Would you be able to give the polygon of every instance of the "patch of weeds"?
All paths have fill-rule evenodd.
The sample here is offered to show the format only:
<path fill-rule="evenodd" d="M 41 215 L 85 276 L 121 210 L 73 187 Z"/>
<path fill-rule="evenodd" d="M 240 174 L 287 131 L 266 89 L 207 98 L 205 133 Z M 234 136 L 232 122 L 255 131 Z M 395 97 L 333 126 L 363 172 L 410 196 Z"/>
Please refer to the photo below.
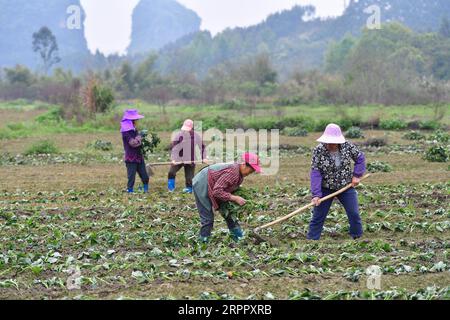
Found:
<path fill-rule="evenodd" d="M 34 155 L 53 154 L 57 154 L 59 151 L 54 142 L 47 140 L 42 140 L 44 141 L 40 141 L 33 144 L 26 150 L 24 154 L 27 156 Z"/>
<path fill-rule="evenodd" d="M 103 151 L 112 151 L 113 149 L 113 145 L 111 142 L 107 141 L 100 140 L 96 140 L 96 141 L 89 144 L 88 143 L 88 147 L 92 148 L 96 150 Z"/>
<path fill-rule="evenodd" d="M 368 163 L 367 168 L 368 171 L 372 173 L 383 172 L 391 172 L 392 170 L 392 166 L 385 162 L 377 161 L 372 162 Z"/>
<path fill-rule="evenodd" d="M 448 162 L 450 159 L 450 153 L 448 149 L 448 147 L 441 145 L 437 145 L 430 147 L 426 152 L 426 153 L 424 157 L 427 161 L 434 162 L 439 162 L 443 163 L 444 162 Z"/>
<path fill-rule="evenodd" d="M 407 140 L 419 141 L 427 139 L 425 135 L 418 131 L 410 131 L 410 132 L 404 135 L 403 138 Z"/>
<path fill-rule="evenodd" d="M 361 128 L 357 127 L 350 127 L 346 133 L 345 134 L 346 137 L 350 139 L 359 139 L 364 138 L 364 134 Z"/>
<path fill-rule="evenodd" d="M 308 131 L 305 129 L 298 127 L 288 127 L 284 129 L 283 128 L 282 133 L 283 135 L 295 137 L 304 137 L 308 136 Z"/>

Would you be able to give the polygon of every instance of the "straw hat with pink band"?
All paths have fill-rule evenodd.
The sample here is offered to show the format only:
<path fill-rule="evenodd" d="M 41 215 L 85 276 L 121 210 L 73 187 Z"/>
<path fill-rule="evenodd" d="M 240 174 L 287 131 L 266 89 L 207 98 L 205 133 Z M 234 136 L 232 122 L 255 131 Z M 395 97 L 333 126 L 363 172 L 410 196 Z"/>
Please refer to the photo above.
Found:
<path fill-rule="evenodd" d="M 186 120 L 185 120 L 183 125 L 181 129 L 183 131 L 192 131 L 194 127 L 194 122 L 192 120 L 188 119 Z"/>
<path fill-rule="evenodd" d="M 334 124 L 329 124 L 326 128 L 324 133 L 323 134 L 317 141 L 325 144 L 343 144 L 347 141 L 342 133 L 341 129 L 338 125 Z"/>
<path fill-rule="evenodd" d="M 244 153 L 242 156 L 242 161 L 249 165 L 254 169 L 256 173 L 261 173 L 262 171 L 260 164 L 259 158 L 256 154 L 252 153 Z"/>

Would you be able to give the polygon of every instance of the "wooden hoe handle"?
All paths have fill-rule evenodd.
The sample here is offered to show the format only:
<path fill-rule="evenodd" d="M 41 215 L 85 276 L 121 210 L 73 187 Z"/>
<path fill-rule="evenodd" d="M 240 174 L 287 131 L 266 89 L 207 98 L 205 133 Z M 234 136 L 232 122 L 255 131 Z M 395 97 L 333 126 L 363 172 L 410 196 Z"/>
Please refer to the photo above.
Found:
<path fill-rule="evenodd" d="M 271 222 L 255 229 L 254 228 L 254 232 L 258 232 L 259 231 L 280 223 L 285 221 L 302 212 L 312 207 L 314 207 L 314 203 L 312 201 L 311 203 L 285 216 Z M 325 197 L 320 199 L 320 202 L 322 202 L 333 198 L 341 194 L 346 191 L 352 187 L 352 184 L 350 184 L 336 192 Z M 371 174 L 367 174 L 360 179 L 362 181 L 369 177 L 370 175 Z"/>

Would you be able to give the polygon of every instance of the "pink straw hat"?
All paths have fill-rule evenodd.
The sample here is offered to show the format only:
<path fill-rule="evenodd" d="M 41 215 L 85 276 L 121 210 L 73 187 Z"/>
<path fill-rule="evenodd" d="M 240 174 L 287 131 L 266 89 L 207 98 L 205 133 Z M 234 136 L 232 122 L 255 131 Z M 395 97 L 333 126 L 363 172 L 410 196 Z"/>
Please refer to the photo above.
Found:
<path fill-rule="evenodd" d="M 130 121 L 142 119 L 145 117 L 141 115 L 140 115 L 137 110 L 133 109 L 129 109 L 124 112 L 124 116 L 123 116 L 122 120 L 132 120 Z"/>
<path fill-rule="evenodd" d="M 324 133 L 317 141 L 322 143 L 329 144 L 343 144 L 347 141 L 346 140 L 342 133 L 341 129 L 338 125 L 334 124 L 329 124 L 326 128 Z"/>
<path fill-rule="evenodd" d="M 256 154 L 252 153 L 244 153 L 242 156 L 242 161 L 249 165 L 254 169 L 256 173 L 261 173 L 262 171 L 260 164 L 259 158 Z"/>
<path fill-rule="evenodd" d="M 185 120 L 183 125 L 181 129 L 183 131 L 192 131 L 194 127 L 194 122 L 192 120 L 188 119 L 186 120 Z"/>

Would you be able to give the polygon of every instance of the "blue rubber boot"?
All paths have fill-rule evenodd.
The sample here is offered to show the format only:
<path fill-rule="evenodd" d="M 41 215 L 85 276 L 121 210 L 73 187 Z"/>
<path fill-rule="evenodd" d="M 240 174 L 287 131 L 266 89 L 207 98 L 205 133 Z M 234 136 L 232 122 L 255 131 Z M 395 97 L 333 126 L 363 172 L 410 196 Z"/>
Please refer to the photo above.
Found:
<path fill-rule="evenodd" d="M 237 228 L 230 230 L 230 235 L 234 241 L 238 242 L 244 238 L 244 235 L 242 229 L 238 227 L 239 228 Z"/>
<path fill-rule="evenodd" d="M 207 244 L 209 241 L 209 237 L 204 237 L 200 236 L 199 238 L 199 242 L 203 244 Z"/>
<path fill-rule="evenodd" d="M 131 194 L 134 193 L 134 189 L 132 188 L 128 188 L 127 191 L 127 193 Z"/>
<path fill-rule="evenodd" d="M 183 193 L 190 194 L 194 193 L 193 192 L 193 188 L 191 187 L 187 187 L 183 189 Z"/>
<path fill-rule="evenodd" d="M 169 192 L 174 192 L 175 188 L 175 179 L 168 179 L 168 188 Z"/>
<path fill-rule="evenodd" d="M 143 187 L 143 192 L 145 193 L 149 193 L 149 184 L 145 184 Z"/>

